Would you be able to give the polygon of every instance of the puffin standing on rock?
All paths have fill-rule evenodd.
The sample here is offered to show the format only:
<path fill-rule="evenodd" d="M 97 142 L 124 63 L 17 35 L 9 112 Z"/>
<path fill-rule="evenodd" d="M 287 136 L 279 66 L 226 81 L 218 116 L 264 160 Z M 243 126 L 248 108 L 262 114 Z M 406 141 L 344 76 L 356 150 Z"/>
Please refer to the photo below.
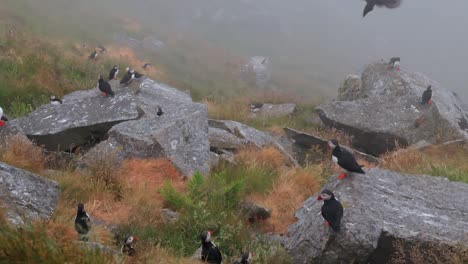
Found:
<path fill-rule="evenodd" d="M 126 69 L 126 73 L 122 79 L 121 78 L 120 84 L 128 85 L 129 84 L 135 79 L 135 74 L 131 72 L 134 70 L 131 70 L 128 66 Z"/>
<path fill-rule="evenodd" d="M 136 254 L 136 250 L 134 249 L 133 244 L 138 240 L 137 238 L 133 236 L 128 236 L 130 237 L 127 237 L 124 243 L 124 244 L 121 249 L 121 253 L 125 254 L 129 256 L 133 256 Z"/>
<path fill-rule="evenodd" d="M 95 50 L 94 50 L 89 57 L 90 60 L 94 60 L 97 59 L 98 56 L 98 52 Z"/>
<path fill-rule="evenodd" d="M 59 105 L 63 103 L 63 101 L 58 98 L 57 97 L 52 95 L 50 98 L 50 103 L 53 105 Z"/>
<path fill-rule="evenodd" d="M 118 66 L 116 65 L 114 65 L 114 66 L 110 72 L 109 75 L 109 80 L 113 80 L 114 79 L 118 76 L 119 70 Z"/>
<path fill-rule="evenodd" d="M 340 227 L 341 219 L 343 215 L 343 208 L 341 204 L 335 197 L 332 191 L 329 190 L 325 188 L 317 198 L 318 201 L 324 200 L 324 204 L 322 205 L 321 210 L 322 217 L 326 220 L 326 224 L 332 228 L 336 232 L 340 232 Z"/>
<path fill-rule="evenodd" d="M 86 234 L 88 233 L 91 228 L 91 220 L 88 214 L 87 213 L 84 209 L 84 205 L 80 202 L 77 207 L 77 214 L 75 220 L 75 229 L 78 233 L 83 241 L 87 240 Z"/>
<path fill-rule="evenodd" d="M 349 151 L 345 149 L 340 147 L 337 140 L 333 139 L 328 142 L 329 146 L 333 149 L 332 152 L 332 160 L 348 172 L 353 172 L 361 174 L 365 174 L 365 172 L 362 168 L 363 166 L 358 164 L 354 156 Z M 347 173 L 343 173 L 338 176 L 338 179 L 342 179 L 346 177 Z"/>
<path fill-rule="evenodd" d="M 213 231 L 209 230 L 208 231 L 204 231 L 200 236 L 200 237 L 202 244 L 201 260 L 206 262 L 209 263 L 217 264 L 221 264 L 222 260 L 222 255 L 219 249 L 211 240 L 212 235 Z"/>
<path fill-rule="evenodd" d="M 112 91 L 111 86 L 108 82 L 104 80 L 102 75 L 99 75 L 98 86 L 99 90 L 101 91 L 103 96 L 111 95 L 112 97 L 116 94 Z"/>
<path fill-rule="evenodd" d="M 425 91 L 424 91 L 422 96 L 422 100 L 421 104 L 432 104 L 432 99 L 431 101 L 432 95 L 432 87 L 430 84 Z"/>

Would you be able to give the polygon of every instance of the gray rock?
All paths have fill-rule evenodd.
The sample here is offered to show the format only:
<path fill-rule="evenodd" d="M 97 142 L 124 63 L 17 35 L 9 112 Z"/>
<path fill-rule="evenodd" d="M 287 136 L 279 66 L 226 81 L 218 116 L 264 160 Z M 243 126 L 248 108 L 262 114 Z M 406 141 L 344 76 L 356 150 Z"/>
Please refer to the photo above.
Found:
<path fill-rule="evenodd" d="M 200 246 L 194 253 L 190 258 L 192 260 L 196 260 L 201 261 L 201 259 L 202 247 Z"/>
<path fill-rule="evenodd" d="M 248 220 L 252 223 L 256 222 L 258 220 L 264 220 L 268 219 L 271 215 L 270 210 L 261 205 L 255 203 L 249 202 L 245 202 L 241 203 L 240 207 L 242 214 L 246 216 Z"/>
<path fill-rule="evenodd" d="M 152 80 L 144 78 L 141 82 L 135 98 L 138 107 L 143 113 L 140 119 L 121 123 L 114 126 L 108 132 L 108 139 L 100 143 L 82 158 L 85 163 L 96 154 L 117 150 L 118 159 L 122 159 L 135 157 L 140 158 L 154 158 L 167 157 L 186 177 L 191 177 L 195 172 L 199 171 L 204 174 L 209 173 L 211 159 L 208 138 L 208 114 L 206 105 L 192 102 L 190 96 L 166 85 L 160 84 Z M 158 107 L 162 108 L 164 114 L 160 116 L 157 115 Z"/>
<path fill-rule="evenodd" d="M 283 128 L 286 133 L 287 137 L 293 141 L 292 149 L 293 153 L 293 157 L 301 163 L 306 163 L 307 158 L 305 157 L 313 150 L 320 150 L 320 154 L 323 158 L 323 154 L 330 152 L 327 140 L 313 135 L 302 132 L 289 128 Z M 373 156 L 356 150 L 346 146 L 340 146 L 344 148 L 355 155 L 356 158 L 359 158 L 372 163 L 379 164 L 379 159 Z"/>
<path fill-rule="evenodd" d="M 290 103 L 286 104 L 264 104 L 259 108 L 251 109 L 251 112 L 250 117 L 254 118 L 257 117 L 279 117 L 290 116 L 294 114 L 297 110 L 296 104 L 293 104 Z"/>
<path fill-rule="evenodd" d="M 49 104 L 42 106 L 27 116 L 22 118 L 11 121 L 11 125 L 19 127 L 24 134 L 39 145 L 43 145 L 47 150 L 68 150 L 73 147 L 81 146 L 105 139 L 108 130 L 118 123 L 139 118 L 140 114 L 134 95 L 130 90 L 126 89 L 116 92 L 115 97 L 102 97 L 96 89 L 95 90 L 76 92 L 64 97 L 64 103 L 60 105 L 53 105 Z"/>
<path fill-rule="evenodd" d="M 92 250 L 97 250 L 102 252 L 118 255 L 122 253 L 114 249 L 99 243 L 95 242 L 80 242 L 82 246 Z"/>
<path fill-rule="evenodd" d="M 8 221 L 15 225 L 20 225 L 24 224 L 30 220 L 47 219 L 51 217 L 57 204 L 59 196 L 59 192 L 58 183 L 47 179 L 27 171 L 16 168 L 0 162 L 0 207 L 6 208 L 6 217 Z"/>
<path fill-rule="evenodd" d="M 355 263 L 389 263 L 390 254 L 395 251 L 389 241 L 398 240 L 406 245 L 422 244 L 431 242 L 450 247 L 458 243 L 464 244 L 468 243 L 466 232 L 468 228 L 468 205 L 467 200 L 468 184 L 449 181 L 445 178 L 420 175 L 407 175 L 379 169 L 369 169 L 364 176 L 353 174 L 343 180 L 337 180 L 336 175 L 323 187 L 333 191 L 344 207 L 344 214 L 341 224 L 341 232 L 335 233 L 325 226 L 323 218 L 318 214 L 323 203 L 316 200 L 316 196 L 310 197 L 295 214 L 298 221 L 289 227 L 285 245 L 296 263 L 350 263 L 350 259 Z"/>
<path fill-rule="evenodd" d="M 259 88 L 265 88 L 269 83 L 271 79 L 272 73 L 272 63 L 270 59 L 266 57 L 260 56 L 256 56 L 249 59 L 248 63 L 242 67 L 241 72 L 241 76 L 243 80 Z"/>
<path fill-rule="evenodd" d="M 364 152 L 377 156 L 394 149 L 399 145 L 404 147 L 415 143 L 421 140 L 425 140 L 431 143 L 436 143 L 440 141 L 447 141 L 463 137 L 468 138 L 468 113 L 464 104 L 456 95 L 422 74 L 403 71 L 399 72 L 387 69 L 386 64 L 377 63 L 369 65 L 363 72 L 361 76 L 349 76 L 340 90 L 339 101 L 333 101 L 322 105 L 316 109 L 322 120 L 326 125 L 334 127 L 354 136 L 353 142 L 355 147 Z M 421 105 L 421 95 L 428 85 L 432 85 L 434 103 L 430 105 Z"/>
<path fill-rule="evenodd" d="M 175 222 L 179 219 L 180 215 L 179 213 L 166 208 L 165 208 L 161 210 L 161 216 L 164 223 L 168 223 Z"/>

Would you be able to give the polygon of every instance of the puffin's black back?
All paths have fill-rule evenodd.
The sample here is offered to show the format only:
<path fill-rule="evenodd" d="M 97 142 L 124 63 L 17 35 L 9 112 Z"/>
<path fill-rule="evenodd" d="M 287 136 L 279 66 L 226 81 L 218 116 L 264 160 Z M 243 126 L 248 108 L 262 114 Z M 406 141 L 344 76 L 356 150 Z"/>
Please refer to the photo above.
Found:
<path fill-rule="evenodd" d="M 354 156 L 350 152 L 345 149 L 341 148 L 340 146 L 336 146 L 332 151 L 332 155 L 336 157 L 338 160 L 338 164 L 344 169 L 350 172 L 354 172 L 364 174 L 366 173 L 362 170 L 362 168 L 357 162 Z"/>
<path fill-rule="evenodd" d="M 114 93 L 111 88 L 111 86 L 108 82 L 101 78 L 100 80 L 99 78 L 99 90 L 107 94 L 109 94 L 113 96 L 114 94 Z"/>
<path fill-rule="evenodd" d="M 115 78 L 115 74 L 117 70 L 118 69 L 113 68 L 112 69 L 109 74 L 109 80 L 111 80 Z"/>
<path fill-rule="evenodd" d="M 323 204 L 321 209 L 321 213 L 324 219 L 329 222 L 333 230 L 337 232 L 340 230 L 340 225 L 341 219 L 343 215 L 343 208 L 340 202 L 336 200 L 334 196 L 329 200 L 324 200 L 324 204 Z"/>
<path fill-rule="evenodd" d="M 201 256 L 203 261 L 210 263 L 220 264 L 222 260 L 222 255 L 220 251 L 217 246 L 214 245 L 211 241 L 209 242 L 203 242 L 202 240 L 202 251 Z"/>
<path fill-rule="evenodd" d="M 87 211 L 81 210 L 83 211 L 78 211 L 75 220 L 75 227 L 76 231 L 80 234 L 87 234 L 89 231 L 91 227 L 90 224 L 90 220 L 86 212 Z"/>
<path fill-rule="evenodd" d="M 432 90 L 428 89 L 426 89 L 423 94 L 422 97 L 422 104 L 427 104 L 431 100 L 432 94 Z"/>
<path fill-rule="evenodd" d="M 121 78 L 120 84 L 127 84 L 131 79 L 132 74 L 130 72 L 126 72 L 126 73 L 122 79 Z"/>

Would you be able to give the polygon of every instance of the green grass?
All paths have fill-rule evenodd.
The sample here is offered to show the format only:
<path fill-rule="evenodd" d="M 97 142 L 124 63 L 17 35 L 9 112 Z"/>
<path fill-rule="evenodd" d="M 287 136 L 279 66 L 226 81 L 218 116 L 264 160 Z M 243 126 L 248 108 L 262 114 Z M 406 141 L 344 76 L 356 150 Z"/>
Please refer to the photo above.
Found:
<path fill-rule="evenodd" d="M 428 168 L 422 169 L 422 174 L 425 174 L 435 176 L 442 176 L 447 177 L 450 181 L 454 181 L 468 183 L 468 170 L 463 168 L 458 168 L 454 166 L 443 164 L 431 164 L 430 168 Z"/>

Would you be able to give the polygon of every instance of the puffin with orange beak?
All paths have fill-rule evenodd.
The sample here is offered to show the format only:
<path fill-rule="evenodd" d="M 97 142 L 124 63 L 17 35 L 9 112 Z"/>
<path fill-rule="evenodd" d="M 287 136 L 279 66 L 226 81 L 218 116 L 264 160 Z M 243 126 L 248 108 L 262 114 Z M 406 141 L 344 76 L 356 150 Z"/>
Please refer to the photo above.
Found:
<path fill-rule="evenodd" d="M 5 121 L 6 122 L 9 120 L 4 116 L 3 115 L 3 110 L 0 106 L 0 127 L 5 125 Z"/>
<path fill-rule="evenodd" d="M 201 233 L 200 237 L 202 245 L 201 260 L 206 262 L 209 263 L 217 264 L 221 264 L 222 260 L 222 256 L 221 252 L 217 246 L 212 242 L 212 236 L 213 232 L 212 230 L 208 230 Z"/>
<path fill-rule="evenodd" d="M 365 172 L 362 168 L 363 166 L 358 164 L 354 156 L 347 150 L 343 148 L 339 145 L 337 140 L 333 139 L 328 142 L 329 146 L 333 149 L 332 152 L 332 158 L 333 162 L 337 163 L 340 167 L 344 169 L 348 172 L 352 172 L 361 174 L 365 174 Z M 338 179 L 342 179 L 347 176 L 347 173 L 343 173 L 338 176 Z"/>
<path fill-rule="evenodd" d="M 318 201 L 325 201 L 321 208 L 322 217 L 326 220 L 326 224 L 332 228 L 336 232 L 340 231 L 340 227 L 341 219 L 343 215 L 343 208 L 341 204 L 335 197 L 333 192 L 325 188 L 317 198 Z"/>
<path fill-rule="evenodd" d="M 121 249 L 121 253 L 125 254 L 129 256 L 134 256 L 136 253 L 136 251 L 133 245 L 138 239 L 134 236 L 131 236 L 127 237 L 124 243 L 124 244 Z"/>

